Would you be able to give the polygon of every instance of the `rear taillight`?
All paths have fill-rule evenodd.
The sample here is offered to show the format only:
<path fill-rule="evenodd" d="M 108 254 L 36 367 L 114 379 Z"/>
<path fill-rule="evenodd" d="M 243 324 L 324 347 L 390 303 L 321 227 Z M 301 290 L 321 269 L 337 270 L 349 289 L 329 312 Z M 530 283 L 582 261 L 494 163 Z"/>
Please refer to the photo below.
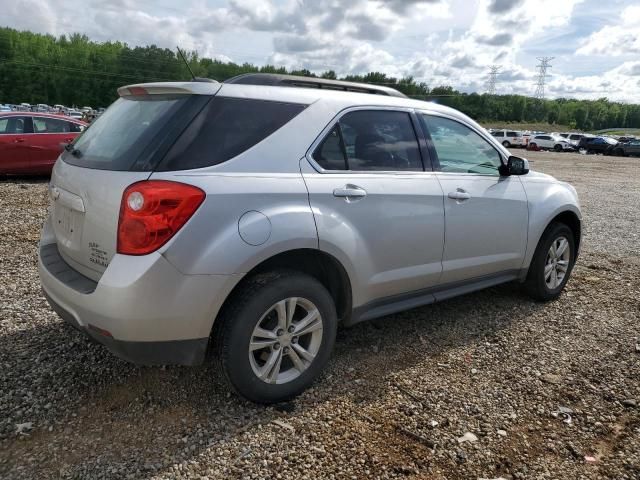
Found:
<path fill-rule="evenodd" d="M 157 180 L 150 180 L 132 184 L 123 192 L 118 225 L 117 252 L 121 254 L 134 255 L 144 255 L 155 251 L 168 241 L 187 221 L 194 213 L 204 200 L 205 194 L 202 190 L 194 186 L 171 181 Z"/>

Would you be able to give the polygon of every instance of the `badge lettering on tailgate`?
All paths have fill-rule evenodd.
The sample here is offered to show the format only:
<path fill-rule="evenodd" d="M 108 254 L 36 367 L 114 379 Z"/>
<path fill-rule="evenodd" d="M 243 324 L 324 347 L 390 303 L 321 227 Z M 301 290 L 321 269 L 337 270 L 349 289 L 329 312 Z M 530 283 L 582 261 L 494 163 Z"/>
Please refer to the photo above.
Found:
<path fill-rule="evenodd" d="M 108 260 L 108 255 L 106 251 L 102 250 L 98 244 L 94 242 L 89 242 L 88 246 L 90 251 L 89 260 L 90 262 L 103 267 L 107 268 L 109 263 Z"/>

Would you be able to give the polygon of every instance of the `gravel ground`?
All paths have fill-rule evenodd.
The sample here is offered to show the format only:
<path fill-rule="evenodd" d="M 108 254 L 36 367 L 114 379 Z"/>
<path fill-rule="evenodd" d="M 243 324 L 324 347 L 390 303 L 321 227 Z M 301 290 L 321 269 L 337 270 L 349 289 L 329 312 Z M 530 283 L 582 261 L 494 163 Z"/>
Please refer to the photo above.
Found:
<path fill-rule="evenodd" d="M 4 180 L 0 187 L 0 479 L 69 478 L 225 479 L 292 478 L 329 479 L 412 478 L 416 479 L 581 478 L 640 479 L 640 226 L 640 160 L 568 154 L 528 152 L 533 168 L 572 182 L 578 190 L 584 207 L 585 235 L 581 256 L 564 295 L 555 302 L 538 305 L 520 293 L 517 285 L 507 285 L 367 323 L 340 332 L 334 357 L 322 380 L 292 403 L 269 409 L 247 403 L 228 393 L 218 373 L 210 365 L 199 368 L 139 368 L 120 361 L 61 322 L 49 309 L 39 290 L 35 253 L 39 229 L 46 211 L 46 180 Z"/>

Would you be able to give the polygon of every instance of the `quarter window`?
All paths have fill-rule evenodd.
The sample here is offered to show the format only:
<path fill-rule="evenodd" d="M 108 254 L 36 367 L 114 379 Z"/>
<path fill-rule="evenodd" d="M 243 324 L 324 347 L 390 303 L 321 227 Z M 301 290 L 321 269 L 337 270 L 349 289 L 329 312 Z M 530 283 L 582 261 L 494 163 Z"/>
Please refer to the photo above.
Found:
<path fill-rule="evenodd" d="M 379 171 L 423 171 L 418 142 L 410 116 L 407 112 L 376 110 L 359 110 L 345 114 L 316 150 L 313 155 L 315 160 L 326 170 Z"/>
<path fill-rule="evenodd" d="M 162 171 L 200 168 L 219 164 L 231 159 L 251 148 L 274 133 L 290 121 L 306 108 L 306 105 L 262 100 L 222 97 L 216 96 L 207 105 L 194 121 L 188 127 L 171 149 L 158 169 Z"/>
<path fill-rule="evenodd" d="M 437 154 L 439 165 L 436 169 L 443 172 L 464 173 L 498 175 L 498 169 L 501 164 L 501 157 L 497 150 L 487 141 L 474 131 L 461 123 L 442 117 L 427 115 L 420 115 L 430 135 Z"/>

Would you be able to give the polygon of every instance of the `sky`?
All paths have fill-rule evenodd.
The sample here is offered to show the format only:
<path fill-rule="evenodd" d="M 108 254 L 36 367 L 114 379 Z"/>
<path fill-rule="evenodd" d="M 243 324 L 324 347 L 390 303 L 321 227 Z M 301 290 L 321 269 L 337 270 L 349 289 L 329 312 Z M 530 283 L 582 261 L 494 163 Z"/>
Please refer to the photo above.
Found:
<path fill-rule="evenodd" d="M 490 65 L 498 66 L 501 73 L 497 76 L 496 93 L 533 95 L 536 89 L 538 57 L 552 57 L 546 88 L 547 98 L 608 98 L 616 101 L 640 103 L 640 1 L 636 0 L 180 0 L 14 0 L 3 6 L 0 25 L 56 35 L 80 32 L 97 41 L 118 40 L 133 46 L 154 44 L 163 47 L 196 50 L 200 55 L 238 63 L 269 64 L 291 68 L 305 68 L 317 73 L 332 69 L 339 75 L 379 71 L 395 77 L 410 76 L 431 86 L 449 85 L 466 92 L 486 92 Z"/>

